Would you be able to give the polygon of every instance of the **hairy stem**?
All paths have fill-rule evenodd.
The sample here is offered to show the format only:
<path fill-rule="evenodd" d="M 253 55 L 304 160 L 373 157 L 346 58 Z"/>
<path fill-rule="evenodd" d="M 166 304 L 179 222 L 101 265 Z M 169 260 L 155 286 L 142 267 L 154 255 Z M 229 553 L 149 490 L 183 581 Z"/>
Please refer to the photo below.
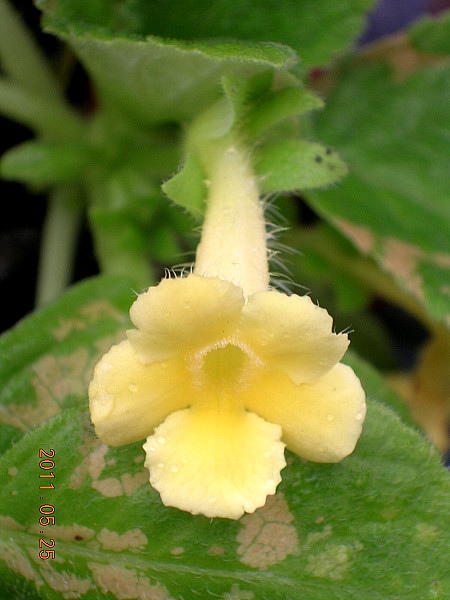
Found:
<path fill-rule="evenodd" d="M 205 150 L 205 163 L 209 181 L 208 204 L 200 243 L 197 250 L 195 272 L 203 276 L 220 278 L 229 281 L 242 288 L 245 296 L 268 289 L 269 279 L 265 221 L 256 178 L 253 173 L 247 153 L 240 148 L 228 135 L 224 140 L 217 141 Z"/>

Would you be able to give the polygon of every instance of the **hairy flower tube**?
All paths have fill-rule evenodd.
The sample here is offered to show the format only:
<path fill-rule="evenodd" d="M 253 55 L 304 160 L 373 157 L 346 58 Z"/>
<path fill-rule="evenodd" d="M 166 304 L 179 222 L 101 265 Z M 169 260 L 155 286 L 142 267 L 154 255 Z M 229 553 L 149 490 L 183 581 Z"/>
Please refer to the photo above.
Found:
<path fill-rule="evenodd" d="M 89 390 L 91 417 L 98 437 L 108 445 L 124 445 L 147 437 L 144 447 L 151 485 L 158 491 L 164 504 L 197 514 L 235 519 L 264 505 L 268 495 L 275 493 L 285 461 L 284 446 L 306 460 L 337 463 L 353 451 L 359 437 L 365 415 L 365 395 L 352 369 L 339 362 L 349 345 L 347 335 L 332 333 L 332 318 L 306 296 L 287 295 L 269 288 L 265 224 L 257 186 L 247 156 L 231 144 L 216 152 L 211 162 L 208 206 L 194 271 L 186 277 L 166 279 L 137 297 L 129 313 L 135 328 L 127 332 L 127 339 L 111 349 L 97 364 Z"/>

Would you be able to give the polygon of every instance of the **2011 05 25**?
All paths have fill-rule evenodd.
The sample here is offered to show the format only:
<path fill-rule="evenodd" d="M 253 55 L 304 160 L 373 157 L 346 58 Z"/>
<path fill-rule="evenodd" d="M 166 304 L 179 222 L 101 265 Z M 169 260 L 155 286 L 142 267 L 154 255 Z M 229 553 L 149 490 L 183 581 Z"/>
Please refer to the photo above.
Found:
<path fill-rule="evenodd" d="M 41 485 L 39 487 L 40 490 L 54 490 L 55 488 L 53 481 L 55 477 L 53 470 L 55 466 L 55 450 L 51 448 L 47 451 L 40 447 L 39 452 L 39 467 L 41 472 L 39 476 Z M 55 518 L 54 514 L 55 508 L 53 504 L 41 504 L 39 511 L 41 515 L 39 519 L 39 524 L 43 527 L 51 526 L 55 524 Z M 51 538 L 48 541 L 40 537 L 39 542 L 40 549 L 39 556 L 42 560 L 55 559 L 55 540 Z M 40 500 L 44 500 L 44 496 L 40 496 Z M 40 533 L 43 534 L 45 530 L 41 530 Z"/>

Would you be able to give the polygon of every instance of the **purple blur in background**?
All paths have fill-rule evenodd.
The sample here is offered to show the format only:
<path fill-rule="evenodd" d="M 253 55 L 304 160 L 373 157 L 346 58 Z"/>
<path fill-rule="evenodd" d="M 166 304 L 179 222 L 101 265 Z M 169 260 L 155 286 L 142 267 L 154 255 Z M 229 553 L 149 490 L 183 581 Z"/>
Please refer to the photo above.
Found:
<path fill-rule="evenodd" d="M 380 37 L 394 33 L 402 29 L 423 14 L 436 14 L 442 10 L 450 8 L 450 0 L 379 0 L 375 9 L 369 14 L 367 27 L 359 41 L 359 45 L 363 45 L 371 42 Z"/>

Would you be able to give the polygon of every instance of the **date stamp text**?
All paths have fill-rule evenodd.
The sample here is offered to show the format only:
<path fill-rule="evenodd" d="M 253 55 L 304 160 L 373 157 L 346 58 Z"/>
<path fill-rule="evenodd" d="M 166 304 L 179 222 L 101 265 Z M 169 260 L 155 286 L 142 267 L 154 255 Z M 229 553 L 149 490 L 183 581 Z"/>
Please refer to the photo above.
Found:
<path fill-rule="evenodd" d="M 41 471 L 39 477 L 40 484 L 39 488 L 44 495 L 52 492 L 42 492 L 42 490 L 52 490 L 56 488 L 53 482 L 55 476 L 53 470 L 55 466 L 54 458 L 56 453 L 51 447 L 48 452 L 41 448 L 39 450 L 39 466 Z M 43 527 L 55 524 L 54 507 L 52 504 L 42 503 L 39 509 L 41 515 L 39 519 L 39 524 Z M 39 557 L 43 560 L 51 559 L 55 559 L 55 540 L 51 538 L 47 541 L 41 537 L 39 540 L 39 547 L 43 549 L 39 553 Z M 44 496 L 40 496 L 40 500 L 44 502 Z M 43 535 L 44 529 L 39 532 Z"/>

